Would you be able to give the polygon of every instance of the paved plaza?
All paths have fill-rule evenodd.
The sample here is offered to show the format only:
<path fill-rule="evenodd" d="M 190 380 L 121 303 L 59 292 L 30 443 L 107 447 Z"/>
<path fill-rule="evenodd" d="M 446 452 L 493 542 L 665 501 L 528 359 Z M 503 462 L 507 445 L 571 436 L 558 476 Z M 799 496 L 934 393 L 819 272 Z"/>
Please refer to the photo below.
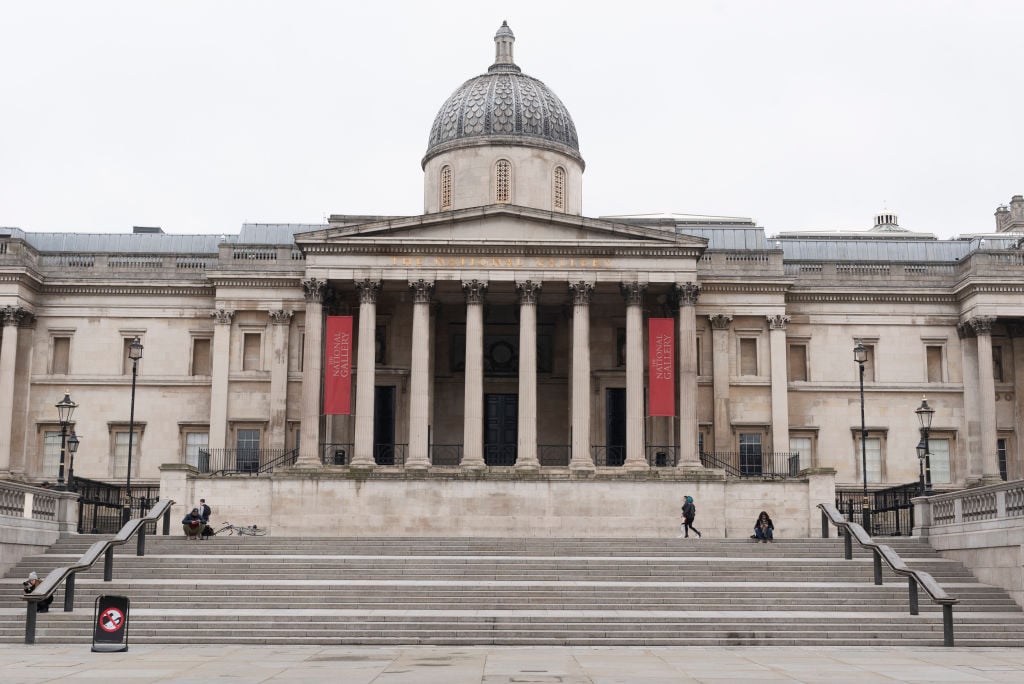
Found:
<path fill-rule="evenodd" d="M 337 682 L 347 684 L 648 684 L 688 682 L 816 682 L 864 684 L 870 682 L 1024 682 L 1024 649 L 974 648 L 841 647 L 835 648 L 783 647 L 447 647 L 220 646 L 206 645 L 133 645 L 127 653 L 99 654 L 90 652 L 89 646 L 0 645 L 0 679 L 7 684 L 78 681 L 115 682 L 290 682 Z"/>

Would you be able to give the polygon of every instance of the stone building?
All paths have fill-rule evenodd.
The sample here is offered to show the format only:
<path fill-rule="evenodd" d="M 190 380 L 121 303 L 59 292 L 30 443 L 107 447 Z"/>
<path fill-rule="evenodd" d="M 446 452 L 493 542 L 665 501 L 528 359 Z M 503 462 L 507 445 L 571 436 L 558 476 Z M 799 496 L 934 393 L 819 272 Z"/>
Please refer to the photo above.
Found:
<path fill-rule="evenodd" d="M 137 370 L 131 481 L 156 484 L 166 464 L 185 464 L 200 473 L 290 466 L 310 474 L 361 469 L 391 472 L 510 472 L 574 479 L 676 473 L 699 478 L 706 467 L 746 473 L 835 469 L 837 486 L 859 486 L 865 479 L 873 489 L 918 480 L 916 409 L 924 396 L 936 411 L 930 437 L 932 479 L 938 488 L 1023 477 L 1024 381 L 1024 196 L 995 211 L 996 230 L 945 240 L 901 228 L 889 212 L 865 232 L 782 233 L 769 238 L 753 220 L 685 215 L 583 216 L 584 161 L 570 113 L 550 89 L 514 64 L 512 31 L 505 24 L 497 31 L 495 64 L 457 89 L 436 114 L 424 158 L 424 214 L 415 216 L 333 216 L 323 225 L 245 224 L 239 232 L 218 236 L 165 234 L 161 229 L 138 228 L 131 234 L 40 233 L 0 228 L 0 474 L 17 479 L 54 482 L 58 474 L 61 443 L 55 403 L 68 393 L 78 405 L 71 424 L 81 440 L 75 474 L 119 484 L 127 477 L 132 365 L 126 350 L 136 337 L 145 348 Z M 354 315 L 352 415 L 325 415 L 322 403 L 326 315 Z M 648 318 L 673 319 L 675 416 L 648 416 Z M 858 341 L 865 347 L 864 416 L 867 440 L 862 446 L 859 368 L 852 355 Z"/>

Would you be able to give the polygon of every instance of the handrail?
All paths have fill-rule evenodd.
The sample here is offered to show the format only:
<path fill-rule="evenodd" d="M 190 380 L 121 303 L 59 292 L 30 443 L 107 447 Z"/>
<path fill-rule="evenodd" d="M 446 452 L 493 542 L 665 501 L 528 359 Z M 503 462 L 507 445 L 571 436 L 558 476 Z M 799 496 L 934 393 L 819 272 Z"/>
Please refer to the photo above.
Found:
<path fill-rule="evenodd" d="M 874 559 L 874 584 L 882 585 L 881 563 L 883 559 L 895 573 L 908 578 L 910 615 L 918 615 L 917 586 L 922 586 L 934 602 L 942 606 L 943 618 L 944 645 L 950 647 L 954 645 L 953 635 L 952 608 L 960 600 L 947 594 L 930 573 L 910 568 L 890 545 L 876 543 L 859 524 L 847 521 L 834 504 L 822 503 L 817 506 L 822 512 L 822 526 L 823 536 L 827 536 L 827 521 L 845 531 L 845 559 L 852 559 L 852 538 L 856 538 L 859 545 L 872 550 Z"/>
<path fill-rule="evenodd" d="M 124 544 L 137 534 L 137 555 L 144 556 L 145 548 L 145 534 L 144 525 L 164 517 L 164 535 L 169 534 L 169 522 L 170 508 L 175 503 L 172 499 L 159 502 L 146 516 L 129 520 L 121 529 L 113 539 L 95 542 L 75 564 L 54 569 L 46 577 L 31 593 L 25 594 L 21 597 L 26 603 L 27 610 L 26 621 L 25 644 L 34 644 L 36 616 L 39 602 L 51 597 L 66 579 L 64 612 L 72 612 L 74 602 L 75 574 L 90 569 L 101 556 L 105 556 L 104 581 L 112 581 L 113 548 Z"/>

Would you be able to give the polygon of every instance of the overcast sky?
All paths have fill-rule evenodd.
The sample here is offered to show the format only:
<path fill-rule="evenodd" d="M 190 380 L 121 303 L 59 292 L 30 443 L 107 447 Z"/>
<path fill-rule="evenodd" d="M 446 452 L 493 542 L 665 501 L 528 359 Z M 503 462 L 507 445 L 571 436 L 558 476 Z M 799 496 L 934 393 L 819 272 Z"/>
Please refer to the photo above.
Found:
<path fill-rule="evenodd" d="M 1024 1 L 711 1 L 633 2 L 330 1 L 0 1 L 0 224 L 32 231 L 131 232 L 131 225 L 157 225 L 172 233 L 232 233 L 244 222 L 320 222 L 331 213 L 414 214 L 422 212 L 422 159 L 433 118 L 444 100 L 464 81 L 493 63 L 495 31 L 505 18 L 516 35 L 515 58 L 525 72 L 544 81 L 563 101 L 574 118 L 584 159 L 584 213 L 589 216 L 669 212 L 752 217 L 770 233 L 806 229 L 866 229 L 883 206 L 898 214 L 903 228 L 945 236 L 994 230 L 994 208 L 1024 191 Z"/>

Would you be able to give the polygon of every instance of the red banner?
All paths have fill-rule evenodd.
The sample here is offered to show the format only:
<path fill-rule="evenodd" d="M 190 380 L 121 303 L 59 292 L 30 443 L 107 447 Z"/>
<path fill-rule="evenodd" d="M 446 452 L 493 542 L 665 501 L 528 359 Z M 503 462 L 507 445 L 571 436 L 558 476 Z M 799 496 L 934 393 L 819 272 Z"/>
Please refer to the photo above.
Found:
<path fill-rule="evenodd" d="M 674 318 L 650 318 L 648 335 L 649 343 L 649 396 L 648 407 L 650 416 L 675 416 L 675 355 Z"/>
<path fill-rule="evenodd" d="M 324 414 L 329 415 L 349 415 L 351 411 L 351 369 L 353 333 L 353 316 L 328 316 L 326 328 L 324 397 Z"/>

